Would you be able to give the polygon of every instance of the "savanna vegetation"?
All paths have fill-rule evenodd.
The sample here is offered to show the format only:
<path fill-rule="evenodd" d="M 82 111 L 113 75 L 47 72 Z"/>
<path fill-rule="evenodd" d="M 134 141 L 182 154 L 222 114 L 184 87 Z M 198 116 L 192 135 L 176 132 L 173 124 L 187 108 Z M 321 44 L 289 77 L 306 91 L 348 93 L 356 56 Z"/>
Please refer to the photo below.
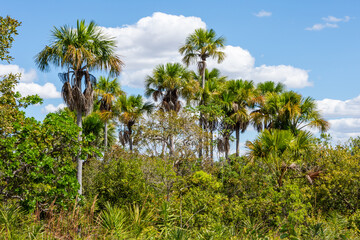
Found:
<path fill-rule="evenodd" d="M 183 57 L 183 63 L 165 63 L 156 67 L 145 79 L 145 94 L 149 101 L 140 95 L 127 95 L 121 88 L 118 79 L 124 64 L 115 51 L 116 43 L 111 37 L 107 36 L 92 22 L 87 25 L 84 21 L 78 21 L 76 28 L 66 26 L 52 29 L 52 41 L 34 59 L 40 70 L 47 71 L 52 66 L 59 66 L 65 71 L 58 75 L 63 84 L 62 96 L 68 108 L 47 115 L 42 122 L 26 116 L 24 109 L 30 105 L 43 103 L 38 95 L 23 97 L 14 89 L 21 76 L 17 74 L 2 76 L 0 87 L 0 239 L 360 239 L 360 138 L 352 139 L 341 145 L 330 145 L 330 137 L 326 132 L 330 126 L 317 109 L 314 99 L 286 89 L 283 84 L 271 82 L 255 83 L 251 80 L 229 79 L 217 69 L 207 69 L 207 58 L 213 58 L 220 63 L 226 57 L 223 51 L 225 39 L 217 36 L 214 30 L 198 29 L 186 39 L 179 52 Z M 20 23 L 12 18 L 0 18 L 0 60 L 11 61 L 10 48 Z M 241 134 L 253 126 L 259 133 L 255 140 L 246 142 L 246 151 L 240 149 Z M 107 75 L 96 78 L 91 74 L 95 70 L 101 70 Z M 311 128 L 322 133 L 320 138 L 308 132 Z M 197 63 L 198 71 L 190 71 L 188 65 Z"/>

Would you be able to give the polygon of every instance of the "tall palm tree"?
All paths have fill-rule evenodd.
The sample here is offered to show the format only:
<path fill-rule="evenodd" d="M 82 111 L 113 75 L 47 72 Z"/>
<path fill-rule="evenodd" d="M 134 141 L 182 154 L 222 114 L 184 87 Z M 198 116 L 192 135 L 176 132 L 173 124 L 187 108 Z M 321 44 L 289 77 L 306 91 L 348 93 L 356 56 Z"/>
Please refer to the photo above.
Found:
<path fill-rule="evenodd" d="M 222 113 L 222 118 L 221 118 L 219 130 L 220 132 L 218 140 L 218 148 L 219 152 L 224 152 L 225 154 L 225 159 L 228 159 L 228 157 L 230 150 L 230 138 L 234 130 L 234 122 L 232 117 L 231 116 L 233 115 L 234 111 L 233 105 L 236 99 L 236 94 L 228 89 L 229 88 L 225 88 L 217 98 L 217 100 L 216 100 L 221 107 Z"/>
<path fill-rule="evenodd" d="M 250 122 L 250 118 L 249 113 L 247 109 L 253 107 L 256 101 L 256 97 L 255 88 L 253 81 L 241 80 L 232 80 L 227 82 L 227 86 L 228 90 L 235 95 L 233 100 L 232 107 L 231 119 L 233 119 L 236 136 L 236 157 L 240 156 L 240 130 L 242 134 L 247 128 Z"/>
<path fill-rule="evenodd" d="M 141 95 L 134 96 L 132 95 L 128 97 L 125 95 L 121 95 L 118 99 L 117 103 L 116 103 L 119 107 L 121 111 L 119 118 L 120 121 L 127 127 L 126 131 L 121 132 L 119 137 L 124 146 L 128 141 L 130 151 L 134 150 L 133 149 L 132 130 L 134 125 L 141 116 L 145 113 L 149 114 L 153 111 L 154 107 L 153 103 L 145 102 L 145 104 Z"/>
<path fill-rule="evenodd" d="M 199 71 L 202 77 L 202 88 L 206 87 L 205 86 L 205 77 L 206 61 L 208 57 L 210 57 L 217 60 L 218 63 L 221 63 L 225 57 L 225 53 L 220 50 L 224 48 L 225 38 L 221 37 L 216 38 L 216 32 L 212 29 L 208 30 L 201 28 L 195 30 L 195 32 L 189 35 L 186 39 L 185 44 L 179 50 L 180 54 L 184 55 L 183 62 L 188 66 L 192 63 L 198 63 Z"/>
<path fill-rule="evenodd" d="M 107 134 L 108 130 L 108 121 L 113 118 L 116 113 L 116 109 L 113 108 L 113 103 L 115 99 L 123 93 L 117 78 L 115 78 L 112 80 L 108 77 L 106 78 L 102 76 L 101 76 L 98 81 L 98 82 L 95 87 L 95 92 L 98 99 L 99 97 L 100 107 L 100 116 L 101 118 L 104 122 L 104 143 L 105 149 L 108 145 L 108 138 Z"/>
<path fill-rule="evenodd" d="M 110 38 L 103 33 L 92 20 L 87 26 L 84 20 L 80 21 L 78 19 L 76 29 L 66 25 L 59 28 L 54 27 L 52 33 L 53 41 L 35 56 L 35 62 L 41 71 L 48 71 L 50 68 L 50 64 L 66 69 L 66 73 L 58 74 L 63 83 L 62 92 L 63 99 L 69 108 L 77 112 L 77 125 L 82 128 L 82 115 L 90 113 L 93 102 L 93 85 L 96 79 L 88 72 L 94 70 L 109 70 L 111 76 L 119 75 L 122 69 L 123 63 L 119 57 L 115 52 L 116 43 L 114 39 Z M 77 178 L 80 185 L 79 194 L 82 194 L 82 163 L 79 152 L 76 158 L 77 164 Z M 78 140 L 81 141 L 81 130 L 79 133 Z M 81 90 L 84 86 L 84 91 Z"/>
<path fill-rule="evenodd" d="M 181 104 L 180 97 L 183 96 L 186 98 L 190 98 L 190 95 L 193 95 L 198 89 L 198 85 L 196 81 L 192 79 L 191 73 L 188 70 L 178 63 L 168 63 L 165 65 L 160 65 L 154 68 L 152 76 L 146 76 L 145 88 L 146 86 L 145 95 L 148 97 L 152 96 L 152 97 L 156 102 L 160 99 L 160 104 L 159 106 L 162 111 L 173 111 L 177 112 L 181 109 Z"/>
<path fill-rule="evenodd" d="M 179 112 L 181 108 L 181 104 L 180 97 L 183 96 L 187 99 L 197 91 L 199 87 L 197 81 L 193 79 L 191 73 L 184 67 L 178 63 L 168 63 L 165 65 L 160 65 L 155 68 L 153 72 L 152 76 L 147 76 L 145 84 L 146 87 L 145 94 L 147 97 L 152 96 L 156 103 L 159 99 L 161 101 L 159 106 L 161 111 L 168 112 L 172 111 Z M 173 154 L 172 149 L 174 149 L 174 144 L 172 135 L 169 138 L 169 144 L 170 148 L 169 155 L 172 156 Z"/>
<path fill-rule="evenodd" d="M 221 72 L 215 68 L 210 71 L 207 69 L 205 69 L 205 87 L 201 89 L 193 96 L 194 98 L 189 100 L 193 100 L 198 103 L 202 102 L 200 111 L 202 112 L 202 120 L 203 127 L 205 131 L 210 132 L 210 159 L 213 159 L 213 151 L 214 153 L 213 144 L 213 139 L 214 131 L 217 129 L 219 116 L 221 107 L 217 102 L 217 98 L 225 86 L 227 78 L 226 76 L 221 76 Z M 192 72 L 193 78 L 197 80 L 200 86 L 202 80 L 202 76 L 197 74 L 194 72 Z M 208 150 L 207 146 L 205 150 Z"/>
<path fill-rule="evenodd" d="M 195 32 L 191 34 L 186 38 L 185 43 L 179 50 L 180 54 L 184 55 L 182 61 L 188 66 L 192 63 L 197 63 L 199 72 L 202 77 L 202 88 L 205 89 L 205 76 L 206 62 L 209 57 L 216 59 L 219 64 L 225 59 L 225 52 L 221 51 L 224 47 L 225 39 L 224 37 L 217 37 L 215 31 L 212 29 L 208 30 L 206 29 L 200 28 L 195 30 Z M 200 116 L 199 125 L 203 128 L 202 116 L 202 112 L 200 112 Z M 200 147 L 199 152 L 199 157 L 202 157 L 202 147 Z M 203 104 L 201 100 L 199 105 Z M 200 143 L 202 140 L 200 137 Z"/>

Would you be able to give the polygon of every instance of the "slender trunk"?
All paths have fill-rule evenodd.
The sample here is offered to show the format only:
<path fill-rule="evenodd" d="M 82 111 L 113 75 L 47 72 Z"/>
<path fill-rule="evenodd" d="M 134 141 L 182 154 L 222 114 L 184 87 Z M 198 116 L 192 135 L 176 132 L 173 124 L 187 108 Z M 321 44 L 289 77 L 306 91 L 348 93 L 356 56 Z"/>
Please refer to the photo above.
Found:
<path fill-rule="evenodd" d="M 211 131 L 211 135 L 210 150 L 211 159 L 213 162 L 214 158 L 213 151 L 214 151 L 213 142 L 213 129 L 211 129 L 210 133 Z"/>
<path fill-rule="evenodd" d="M 200 135 L 199 142 L 199 150 L 198 155 L 199 153 L 199 158 L 202 158 L 202 138 Z M 203 116 L 201 112 L 200 111 L 200 114 L 199 125 L 202 130 L 203 123 L 202 125 L 202 120 Z"/>
<path fill-rule="evenodd" d="M 283 183 L 283 179 L 287 170 L 287 168 L 283 169 L 282 170 L 282 171 L 278 179 L 278 183 L 279 187 L 282 187 Z"/>
<path fill-rule="evenodd" d="M 173 157 L 174 153 L 174 145 L 173 136 L 170 136 L 169 139 L 169 146 L 170 144 L 169 155 L 171 157 Z"/>
<path fill-rule="evenodd" d="M 201 76 L 202 74 L 202 87 L 204 90 L 205 86 L 205 74 L 206 64 L 206 60 L 203 60 L 202 63 Z"/>
<path fill-rule="evenodd" d="M 133 149 L 132 132 L 132 127 L 130 126 L 128 127 L 129 133 L 129 146 L 131 153 Z"/>
<path fill-rule="evenodd" d="M 105 149 L 106 151 L 107 147 L 108 143 L 107 145 L 108 139 L 107 133 L 108 131 L 108 123 L 109 122 L 105 121 L 104 126 L 105 127 L 104 130 L 104 142 Z"/>
<path fill-rule="evenodd" d="M 200 71 L 202 79 L 202 89 L 206 88 L 205 87 L 205 75 L 206 63 L 206 59 L 202 59 L 201 63 L 201 67 Z M 200 137 L 199 142 L 199 157 L 200 159 L 203 155 L 202 150 L 203 147 L 202 144 L 202 137 Z M 203 115 L 200 111 L 200 119 L 199 124 L 202 129 L 203 129 L 203 123 L 202 118 L 203 120 Z M 200 105 L 203 104 L 203 100 L 201 98 Z"/>
<path fill-rule="evenodd" d="M 130 134 L 129 139 L 129 146 L 131 153 L 133 149 L 133 147 L 132 136 Z"/>
<path fill-rule="evenodd" d="M 240 151 L 239 145 L 240 143 L 240 129 L 239 124 L 236 124 L 236 157 L 239 157 Z"/>
<path fill-rule="evenodd" d="M 76 157 L 77 167 L 77 178 L 79 185 L 78 195 L 82 195 L 82 167 L 83 163 L 81 159 L 80 160 L 81 149 L 82 148 L 80 148 L 78 153 Z M 82 140 L 82 115 L 81 111 L 78 111 L 77 114 L 77 124 L 81 129 L 78 135 L 78 142 L 80 143 Z"/>
<path fill-rule="evenodd" d="M 209 158 L 209 138 L 208 134 L 206 136 L 206 141 L 205 145 L 206 144 L 205 148 L 206 154 L 206 158 Z M 204 129 L 206 133 L 208 133 L 209 130 L 208 128 L 209 124 L 207 121 L 204 125 Z"/>

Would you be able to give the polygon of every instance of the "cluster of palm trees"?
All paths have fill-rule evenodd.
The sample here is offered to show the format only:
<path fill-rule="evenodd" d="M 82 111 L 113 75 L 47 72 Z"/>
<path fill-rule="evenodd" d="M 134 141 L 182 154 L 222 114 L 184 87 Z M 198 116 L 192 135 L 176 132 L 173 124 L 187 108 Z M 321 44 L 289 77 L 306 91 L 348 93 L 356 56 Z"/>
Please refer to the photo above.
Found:
<path fill-rule="evenodd" d="M 223 50 L 225 41 L 224 37 L 217 37 L 214 30 L 198 29 L 187 37 L 185 43 L 179 50 L 183 57 L 184 67 L 179 63 L 167 63 L 156 67 L 151 75 L 147 76 L 145 80 L 145 95 L 153 98 L 155 102 L 159 102 L 158 109 L 164 112 L 179 112 L 184 104 L 194 106 L 199 116 L 199 125 L 210 137 L 206 140 L 199 136 L 200 147 L 198 151 L 199 158 L 207 157 L 214 160 L 214 146 L 228 158 L 230 151 L 230 141 L 234 131 L 236 140 L 236 156 L 240 156 L 240 136 L 251 123 L 259 132 L 263 129 L 284 129 L 291 130 L 294 135 L 298 135 L 301 130 L 306 127 L 316 127 L 325 132 L 329 124 L 322 118 L 317 110 L 313 98 L 304 98 L 299 94 L 292 91 L 285 91 L 283 85 L 279 83 L 267 82 L 255 85 L 253 81 L 241 80 L 229 80 L 217 69 L 207 70 L 207 58 L 213 58 L 220 64 L 226 56 Z M 92 22 L 87 26 L 84 21 L 78 21 L 76 29 L 66 26 L 59 28 L 54 28 L 53 33 L 54 41 L 37 55 L 35 60 L 40 70 L 47 71 L 50 64 L 64 68 L 67 71 L 58 75 L 63 82 L 62 96 L 69 109 L 76 112 L 78 126 L 82 128 L 82 118 L 94 109 L 104 124 L 104 147 L 108 148 L 108 127 L 117 121 L 122 123 L 119 139 L 123 146 L 129 144 L 129 149 L 133 150 L 133 142 L 132 137 L 133 127 L 144 113 L 151 113 L 155 106 L 147 102 L 140 96 L 127 96 L 121 89 L 117 78 L 110 79 L 119 75 L 123 67 L 123 63 L 115 52 L 116 42 L 107 36 Z M 89 73 L 94 70 L 109 70 L 109 78 L 99 77 L 97 84 L 95 77 Z M 82 162 L 79 154 L 76 158 L 78 165 L 78 180 L 81 186 Z M 191 71 L 186 68 L 192 63 L 197 63 L 198 71 Z M 170 150 L 172 144 L 170 136 Z M 79 141 L 82 139 L 79 132 Z"/>

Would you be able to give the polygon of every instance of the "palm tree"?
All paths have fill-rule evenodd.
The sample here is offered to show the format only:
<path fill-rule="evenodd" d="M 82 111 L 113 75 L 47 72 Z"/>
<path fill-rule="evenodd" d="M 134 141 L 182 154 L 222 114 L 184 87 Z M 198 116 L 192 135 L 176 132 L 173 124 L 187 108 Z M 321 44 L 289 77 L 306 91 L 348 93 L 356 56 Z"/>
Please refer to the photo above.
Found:
<path fill-rule="evenodd" d="M 192 63 L 198 62 L 199 71 L 202 77 L 202 88 L 206 87 L 205 86 L 205 77 L 206 61 L 208 57 L 210 57 L 217 60 L 218 63 L 221 63 L 225 57 L 225 53 L 220 50 L 220 49 L 224 48 L 225 38 L 221 37 L 216 38 L 216 32 L 212 29 L 208 30 L 200 28 L 201 29 L 196 29 L 194 33 L 189 35 L 186 39 L 185 44 L 179 50 L 180 54 L 184 55 L 183 60 L 187 67 Z"/>
<path fill-rule="evenodd" d="M 304 98 L 299 94 L 292 91 L 288 91 L 278 94 L 273 92 L 265 94 L 265 101 L 261 104 L 260 108 L 251 113 L 254 127 L 259 131 L 263 129 L 274 129 L 291 130 L 296 135 L 302 129 L 306 127 L 311 127 L 319 129 L 322 132 L 327 131 L 329 127 L 329 123 L 322 118 L 319 112 L 316 108 L 315 100 L 309 97 Z"/>
<path fill-rule="evenodd" d="M 228 157 L 230 149 L 230 138 L 234 130 L 234 122 L 232 118 L 231 117 L 234 112 L 233 105 L 235 101 L 236 97 L 236 94 L 228 89 L 229 88 L 225 88 L 221 93 L 216 100 L 221 107 L 222 112 L 222 116 L 219 129 L 221 138 L 220 136 L 218 139 L 218 148 L 219 152 L 224 152 L 225 154 L 225 159 L 228 159 Z"/>
<path fill-rule="evenodd" d="M 221 37 L 216 37 L 216 32 L 212 29 L 208 30 L 206 29 L 200 28 L 195 30 L 195 32 L 191 34 L 186 38 L 185 43 L 179 50 L 180 54 L 184 55 L 182 61 L 188 66 L 192 63 L 197 63 L 200 74 L 202 77 L 202 88 L 205 89 L 205 77 L 206 61 L 208 57 L 210 57 L 217 60 L 218 63 L 221 63 L 225 57 L 225 53 L 220 50 L 224 48 L 225 38 Z M 200 111 L 200 119 L 199 124 L 203 129 L 202 114 Z M 199 152 L 199 157 L 202 157 L 202 147 L 200 147 Z M 201 100 L 199 105 L 203 104 Z M 200 137 L 200 143 L 202 140 Z"/>
<path fill-rule="evenodd" d="M 128 141 L 130 151 L 134 150 L 133 149 L 132 130 L 134 125 L 141 116 L 145 113 L 150 114 L 154 108 L 154 104 L 147 102 L 145 104 L 141 95 L 134 96 L 132 95 L 128 97 L 125 95 L 121 95 L 118 99 L 117 103 L 116 103 L 119 107 L 121 111 L 119 119 L 128 129 L 119 134 L 120 141 L 125 145 Z"/>
<path fill-rule="evenodd" d="M 84 20 L 80 21 L 78 19 L 76 29 L 65 25 L 59 28 L 54 27 L 52 33 L 53 41 L 35 56 L 35 62 L 41 71 L 48 71 L 51 64 L 65 68 L 67 72 L 58 74 L 63 83 L 62 92 L 63 99 L 69 108 L 77 112 L 77 125 L 82 128 L 82 115 L 90 112 L 93 105 L 93 85 L 96 79 L 88 72 L 94 70 L 109 70 L 111 76 L 119 75 L 122 69 L 123 63 L 115 52 L 116 45 L 115 40 L 105 35 L 101 31 L 92 20 L 88 26 Z M 82 160 L 80 160 L 80 151 L 76 158 L 77 164 L 77 177 L 80 187 L 78 192 L 82 195 Z M 81 141 L 81 130 L 79 133 L 78 140 Z M 84 91 L 81 90 L 84 86 Z"/>
<path fill-rule="evenodd" d="M 255 89 L 253 81 L 241 80 L 232 80 L 227 83 L 227 87 L 231 93 L 235 94 L 232 106 L 232 112 L 230 117 L 233 121 L 236 135 L 236 157 L 240 156 L 240 130 L 242 134 L 247 128 L 250 122 L 250 117 L 248 112 L 248 108 L 253 107 L 256 101 L 256 96 Z"/>
<path fill-rule="evenodd" d="M 193 79 L 191 73 L 184 67 L 178 63 L 168 63 L 165 65 L 160 65 L 155 68 L 152 75 L 146 77 L 146 87 L 145 94 L 147 97 L 152 96 L 156 103 L 159 99 L 161 101 L 160 106 L 160 110 L 166 112 L 174 111 L 175 112 L 179 112 L 181 108 L 181 104 L 180 97 L 183 96 L 187 99 L 191 98 L 199 88 L 197 81 Z M 173 137 L 169 136 L 169 142 L 170 150 L 169 155 L 172 156 L 174 147 Z"/>
<path fill-rule="evenodd" d="M 107 147 L 108 143 L 108 138 L 107 134 L 108 130 L 108 121 L 114 117 L 115 114 L 116 116 L 116 111 L 113 107 L 113 103 L 116 98 L 123 93 L 117 78 L 112 79 L 111 81 L 109 77 L 106 78 L 102 76 L 101 75 L 98 82 L 95 87 L 95 91 L 96 95 L 99 99 L 100 105 L 100 116 L 101 118 L 104 122 L 104 144 L 105 148 Z"/>
<path fill-rule="evenodd" d="M 279 82 L 280 83 L 276 83 L 272 81 L 265 81 L 267 82 L 262 82 L 257 84 L 257 90 L 258 90 L 260 94 L 264 96 L 267 93 L 276 93 L 280 94 L 280 93 L 284 92 L 285 88 L 285 85 Z"/>
<path fill-rule="evenodd" d="M 210 159 L 213 159 L 213 138 L 214 132 L 217 128 L 218 124 L 218 120 L 221 110 L 221 105 L 220 107 L 217 101 L 217 98 L 225 86 L 227 78 L 226 76 L 221 76 L 221 72 L 215 68 L 210 71 L 207 69 L 205 69 L 205 88 L 202 89 L 193 96 L 193 99 L 187 99 L 190 100 L 194 100 L 199 103 L 202 102 L 203 104 L 199 106 L 202 113 L 202 124 L 205 131 L 210 131 Z M 192 72 L 193 78 L 197 80 L 200 86 L 201 81 L 202 83 L 202 78 L 201 74 L 198 75 L 194 72 Z"/>
<path fill-rule="evenodd" d="M 290 169 L 296 168 L 296 164 L 290 162 L 298 160 L 301 156 L 305 157 L 310 151 L 313 146 L 312 136 L 310 132 L 300 131 L 296 136 L 289 130 L 270 129 L 272 130 L 265 129 L 253 142 L 247 141 L 246 145 L 249 150 L 249 155 L 251 159 L 259 159 L 267 164 L 269 170 L 271 170 L 277 177 L 277 182 L 279 187 L 282 186 L 285 173 Z"/>
<path fill-rule="evenodd" d="M 165 65 L 160 65 L 155 68 L 153 72 L 152 76 L 147 76 L 145 86 L 146 86 L 145 95 L 148 97 L 152 96 L 152 97 L 156 102 L 160 99 L 160 110 L 168 112 L 173 111 L 178 112 L 181 107 L 180 97 L 183 96 L 186 98 L 190 98 L 198 89 L 198 85 L 196 81 L 192 79 L 191 73 L 178 63 L 168 63 Z"/>

